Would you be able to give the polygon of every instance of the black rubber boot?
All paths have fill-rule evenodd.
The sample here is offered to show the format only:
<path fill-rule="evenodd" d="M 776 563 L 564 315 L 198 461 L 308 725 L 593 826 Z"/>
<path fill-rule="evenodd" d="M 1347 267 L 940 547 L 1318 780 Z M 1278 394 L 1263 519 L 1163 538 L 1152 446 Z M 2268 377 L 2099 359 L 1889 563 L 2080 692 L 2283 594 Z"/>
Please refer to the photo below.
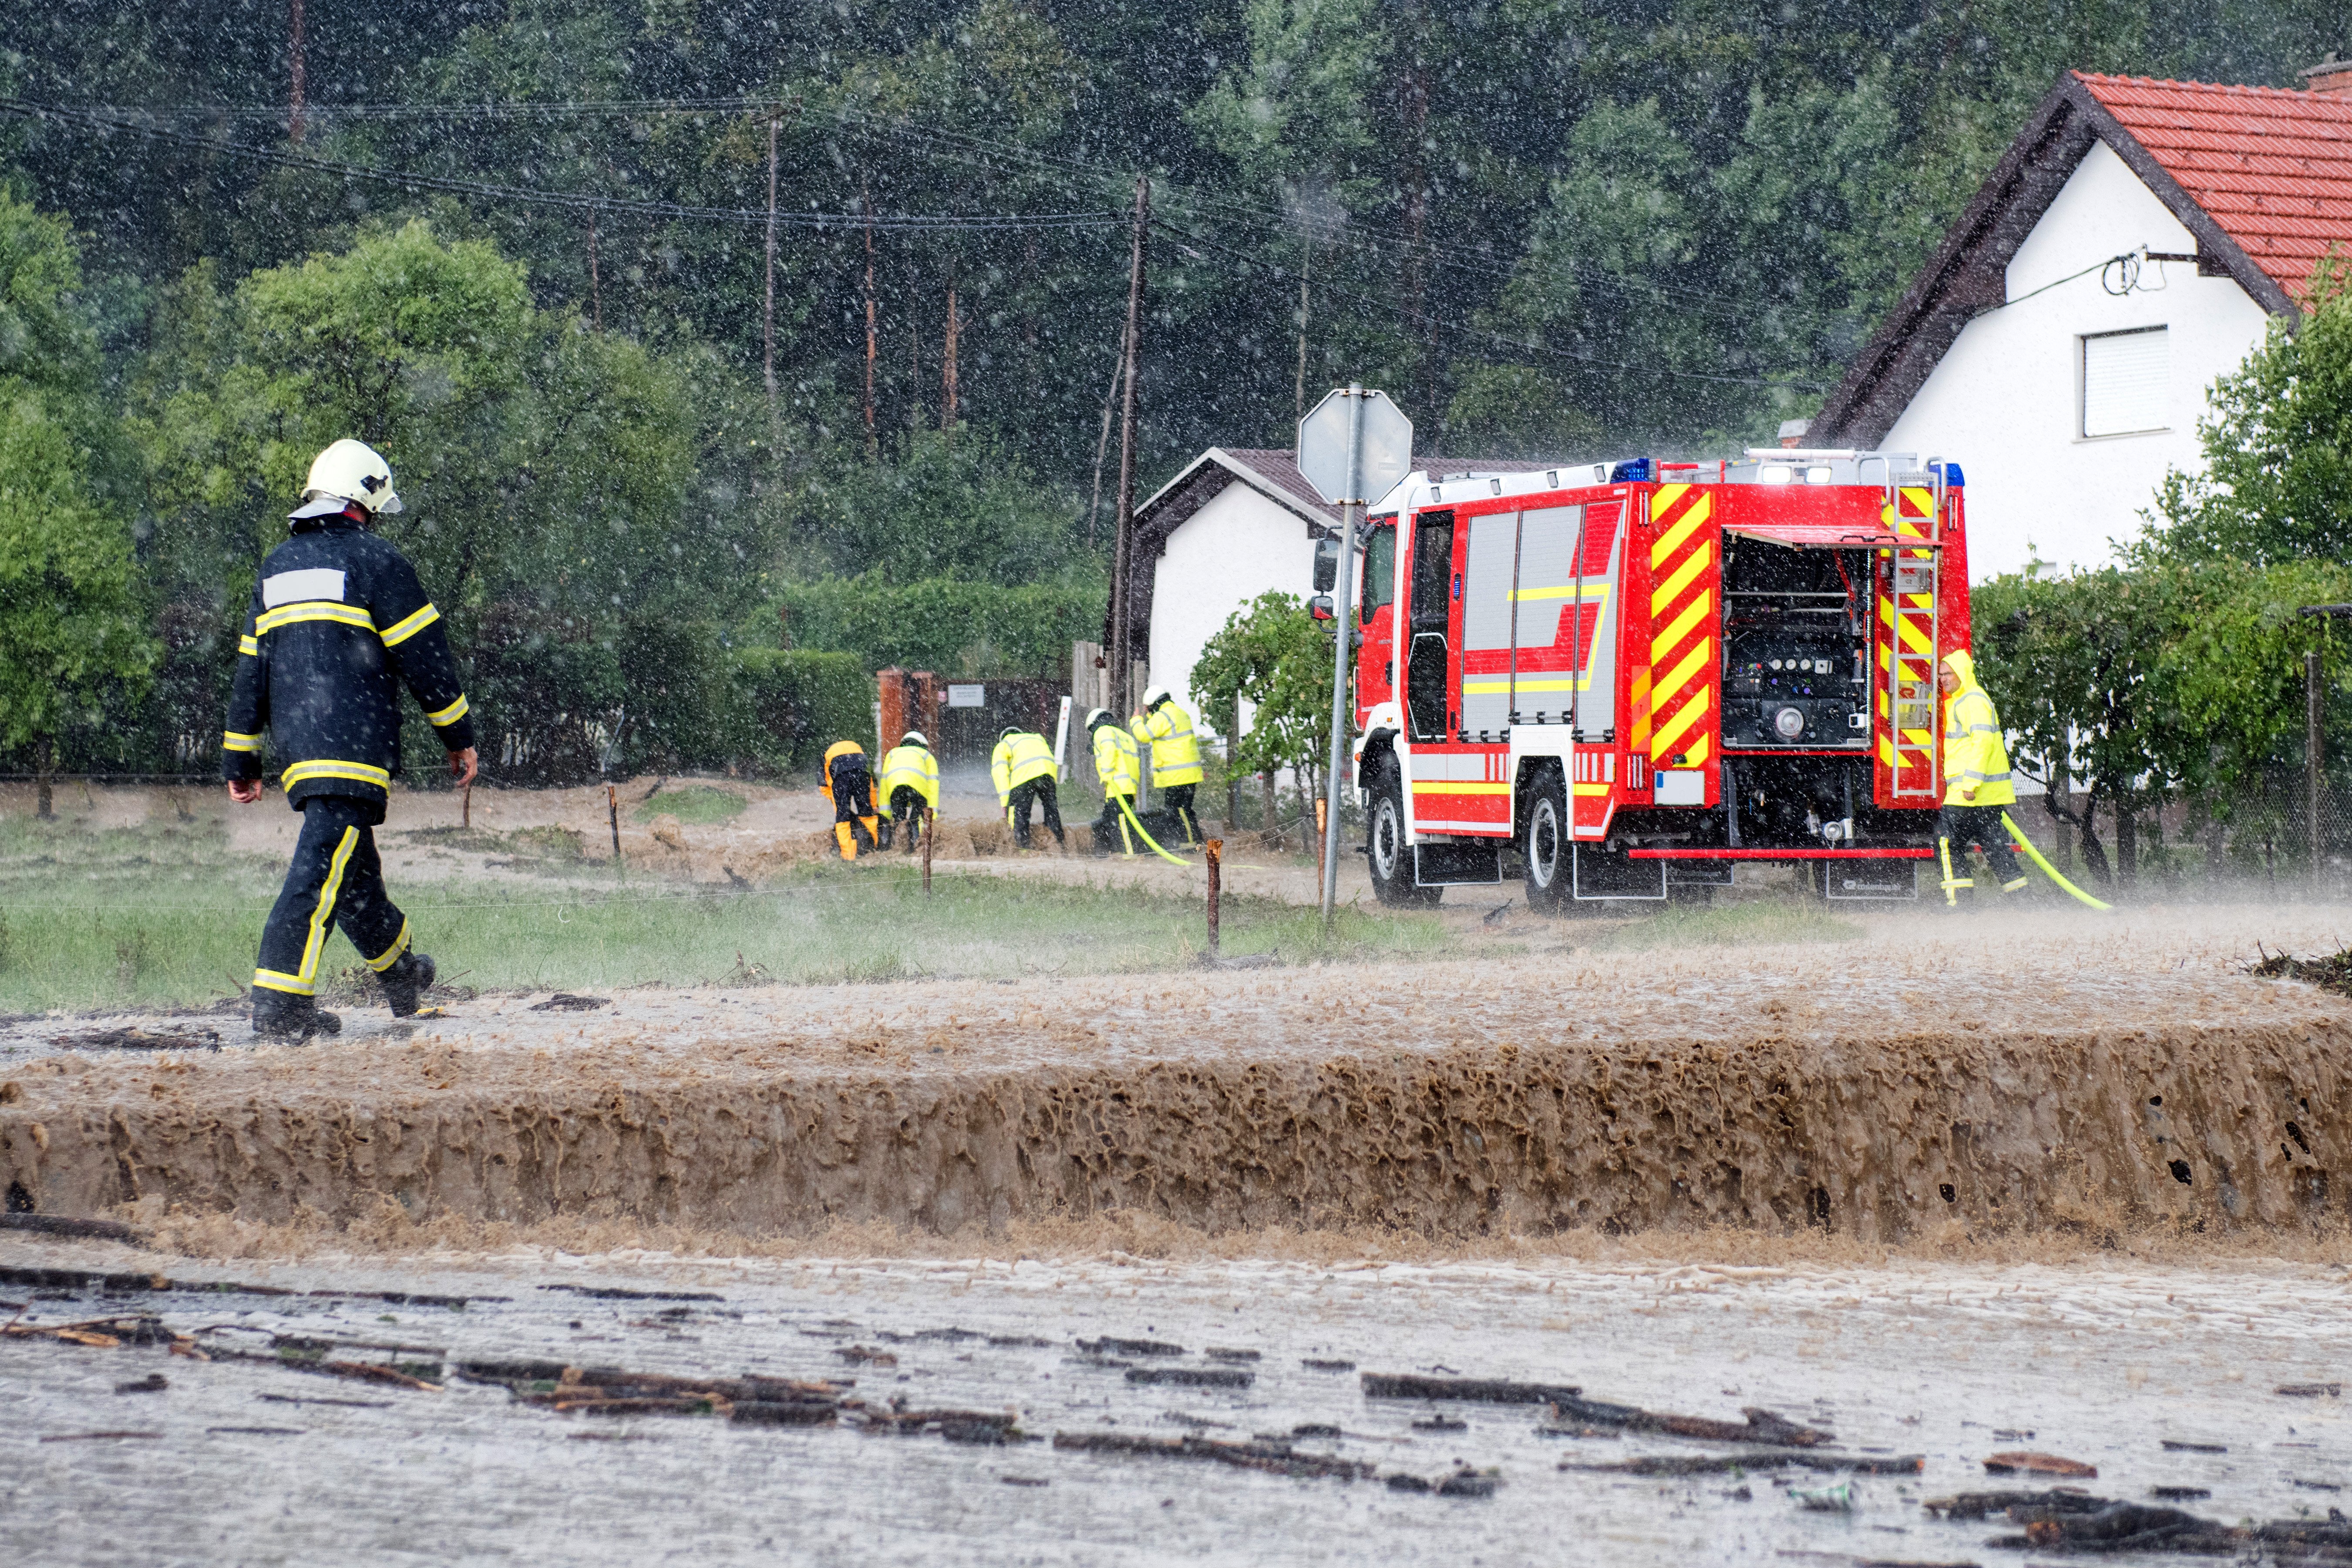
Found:
<path fill-rule="evenodd" d="M 313 998 L 257 986 L 252 992 L 252 1026 L 257 1038 L 299 1044 L 317 1037 L 331 1037 L 340 1033 L 340 1017 L 318 1007 Z"/>
<path fill-rule="evenodd" d="M 419 1011 L 422 993 L 432 985 L 436 976 L 436 968 L 431 956 L 409 951 L 378 973 L 388 1005 L 394 1018 L 412 1016 Z"/>

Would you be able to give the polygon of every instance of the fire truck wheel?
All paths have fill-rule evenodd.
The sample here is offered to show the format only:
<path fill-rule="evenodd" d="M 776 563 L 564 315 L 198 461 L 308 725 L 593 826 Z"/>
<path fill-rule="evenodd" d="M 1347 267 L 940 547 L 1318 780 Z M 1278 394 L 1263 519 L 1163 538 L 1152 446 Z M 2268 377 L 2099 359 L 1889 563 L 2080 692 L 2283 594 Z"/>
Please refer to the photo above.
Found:
<path fill-rule="evenodd" d="M 1372 784 L 1368 826 L 1367 860 L 1375 894 L 1381 903 L 1400 907 L 1427 907 L 1440 902 L 1443 888 L 1422 888 L 1415 885 L 1412 852 L 1403 826 L 1403 795 L 1400 773 L 1394 757 L 1384 757 L 1379 765 Z"/>
<path fill-rule="evenodd" d="M 1530 805 L 1521 846 L 1525 866 L 1525 898 L 1529 910 L 1555 910 L 1568 900 L 1571 871 L 1570 841 L 1565 828 L 1566 810 L 1559 779 L 1548 775 L 1542 780 Z"/>

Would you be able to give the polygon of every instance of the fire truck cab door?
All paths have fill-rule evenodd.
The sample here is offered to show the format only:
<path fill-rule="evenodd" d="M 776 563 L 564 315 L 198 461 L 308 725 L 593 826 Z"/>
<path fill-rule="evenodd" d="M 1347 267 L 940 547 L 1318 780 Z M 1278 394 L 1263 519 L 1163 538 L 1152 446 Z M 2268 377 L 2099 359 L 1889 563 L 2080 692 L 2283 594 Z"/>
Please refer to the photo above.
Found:
<path fill-rule="evenodd" d="M 1441 742 L 1449 738 L 1449 655 L 1453 598 L 1454 518 L 1451 511 L 1427 514 L 1415 521 L 1411 567 L 1410 621 L 1411 642 L 1406 672 L 1406 708 L 1412 737 L 1415 742 Z"/>

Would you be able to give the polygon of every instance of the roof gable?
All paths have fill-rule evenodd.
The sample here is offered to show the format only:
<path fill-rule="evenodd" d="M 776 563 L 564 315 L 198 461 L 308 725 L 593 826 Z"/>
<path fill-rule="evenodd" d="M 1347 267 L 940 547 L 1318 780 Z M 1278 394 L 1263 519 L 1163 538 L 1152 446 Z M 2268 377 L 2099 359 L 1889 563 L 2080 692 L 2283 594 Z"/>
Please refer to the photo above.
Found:
<path fill-rule="evenodd" d="M 1972 318 L 2007 301 L 2007 267 L 2095 142 L 2105 142 L 2197 239 L 2200 274 L 2231 277 L 2262 307 L 2275 314 L 2300 314 L 2296 296 L 2330 241 L 2352 241 L 2352 100 L 2317 93 L 2068 73 L 2043 100 L 1928 262 L 1830 394 L 1811 425 L 1811 441 L 1868 447 L 1881 441 Z"/>

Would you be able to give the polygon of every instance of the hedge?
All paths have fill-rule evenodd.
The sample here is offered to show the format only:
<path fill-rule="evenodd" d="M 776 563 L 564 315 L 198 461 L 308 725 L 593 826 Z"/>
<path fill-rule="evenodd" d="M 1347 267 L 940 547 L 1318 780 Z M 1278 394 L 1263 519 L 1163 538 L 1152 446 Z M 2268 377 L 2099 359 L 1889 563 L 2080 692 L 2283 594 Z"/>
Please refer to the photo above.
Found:
<path fill-rule="evenodd" d="M 786 634 L 797 647 L 831 650 L 853 655 L 869 670 L 889 667 L 1007 678 L 1059 676 L 1066 672 L 1072 642 L 1100 637 L 1107 590 L 1097 584 L 1050 584 L 1010 587 L 940 577 L 894 586 L 869 578 L 836 578 L 785 584 L 777 595 Z"/>

